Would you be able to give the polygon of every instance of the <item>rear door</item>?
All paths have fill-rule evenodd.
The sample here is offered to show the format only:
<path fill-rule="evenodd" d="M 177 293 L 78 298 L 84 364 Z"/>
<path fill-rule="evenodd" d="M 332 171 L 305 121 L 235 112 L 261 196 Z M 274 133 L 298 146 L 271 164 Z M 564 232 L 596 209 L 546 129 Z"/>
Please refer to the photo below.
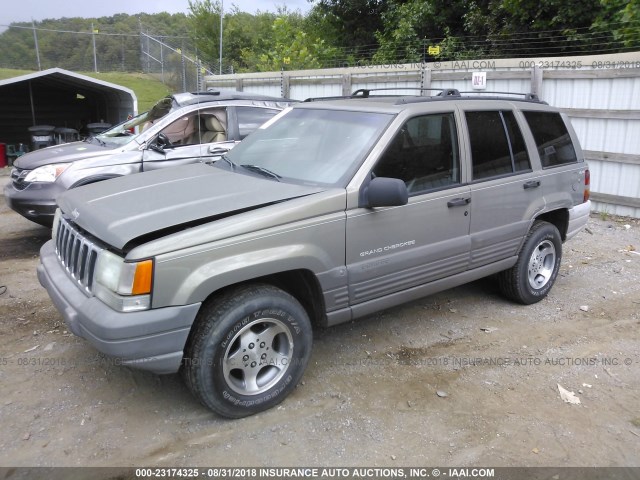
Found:
<path fill-rule="evenodd" d="M 547 210 L 570 207 L 583 202 L 585 174 L 586 167 L 578 142 L 567 118 L 557 112 L 543 111 L 527 111 L 523 112 L 535 142 L 542 169 L 542 175 L 543 191 Z"/>
<path fill-rule="evenodd" d="M 357 208 L 347 212 L 346 262 L 349 276 L 350 301 L 353 305 L 462 272 L 467 269 L 470 244 L 469 235 L 469 189 L 465 184 L 460 165 L 459 128 L 453 110 L 410 118 L 400 129 L 372 171 L 372 176 L 398 178 L 404 181 L 409 191 L 408 205 L 386 208 Z"/>
<path fill-rule="evenodd" d="M 471 220 L 470 229 L 471 244 L 470 269 L 489 264 L 516 255 L 533 218 L 544 206 L 540 174 L 532 169 L 531 161 L 521 127 L 522 119 L 517 112 L 510 108 L 494 109 L 476 108 L 477 105 L 462 105 L 463 115 L 465 119 L 470 163 Z"/>

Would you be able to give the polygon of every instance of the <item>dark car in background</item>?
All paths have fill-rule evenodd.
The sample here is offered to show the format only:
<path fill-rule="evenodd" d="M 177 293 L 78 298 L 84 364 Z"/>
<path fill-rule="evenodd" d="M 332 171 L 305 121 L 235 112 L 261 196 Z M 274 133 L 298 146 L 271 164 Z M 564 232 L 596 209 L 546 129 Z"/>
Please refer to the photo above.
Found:
<path fill-rule="evenodd" d="M 11 182 L 4 188 L 4 195 L 9 207 L 28 219 L 48 227 L 52 225 L 57 196 L 68 189 L 134 173 L 190 163 L 213 161 L 232 148 L 246 136 L 286 107 L 292 104 L 292 100 L 238 92 L 204 92 L 175 94 L 159 101 L 151 110 L 99 134 L 81 141 L 44 148 L 27 154 L 16 160 L 11 175 Z"/>

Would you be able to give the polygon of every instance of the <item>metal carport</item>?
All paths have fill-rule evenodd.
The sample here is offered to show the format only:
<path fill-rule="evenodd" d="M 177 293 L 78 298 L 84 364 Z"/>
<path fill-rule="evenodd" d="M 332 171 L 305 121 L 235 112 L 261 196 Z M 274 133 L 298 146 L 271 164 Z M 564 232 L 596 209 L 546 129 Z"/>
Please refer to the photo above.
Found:
<path fill-rule="evenodd" d="M 29 126 L 46 124 L 58 127 L 65 127 L 79 129 L 86 124 L 96 122 L 118 123 L 126 119 L 128 115 L 137 113 L 137 99 L 133 91 L 125 87 L 62 69 L 54 68 L 0 81 L 0 143 L 13 144 L 21 143 L 30 144 Z"/>

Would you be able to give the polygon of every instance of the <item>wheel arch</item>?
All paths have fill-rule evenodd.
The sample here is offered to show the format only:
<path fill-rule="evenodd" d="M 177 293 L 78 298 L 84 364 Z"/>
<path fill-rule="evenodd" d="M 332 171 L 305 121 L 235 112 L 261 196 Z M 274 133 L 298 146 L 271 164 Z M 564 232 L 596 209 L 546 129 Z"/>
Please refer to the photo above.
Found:
<path fill-rule="evenodd" d="M 212 292 L 204 300 L 203 305 L 212 303 L 225 294 L 239 287 L 252 284 L 265 284 L 274 286 L 286 292 L 295 298 L 303 307 L 306 311 L 313 325 L 321 325 L 325 319 L 325 305 L 322 290 L 319 282 L 314 273 L 307 269 L 295 269 L 269 274 L 227 285 Z"/>
<path fill-rule="evenodd" d="M 564 209 L 559 209 L 542 213 L 533 220 L 535 221 L 544 221 L 549 223 L 555 226 L 558 230 L 560 234 L 563 243 L 566 240 L 569 222 L 569 213 L 568 209 L 562 208 Z"/>

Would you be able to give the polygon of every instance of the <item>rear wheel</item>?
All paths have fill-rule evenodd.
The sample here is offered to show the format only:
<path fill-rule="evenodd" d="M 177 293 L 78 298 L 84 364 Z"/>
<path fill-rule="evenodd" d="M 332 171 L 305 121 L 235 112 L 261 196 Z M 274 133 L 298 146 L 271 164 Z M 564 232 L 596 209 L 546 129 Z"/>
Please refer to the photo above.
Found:
<path fill-rule="evenodd" d="M 306 311 L 294 297 L 276 287 L 261 284 L 239 287 L 202 306 L 185 352 L 182 369 L 183 376 L 192 393 L 206 406 L 221 415 L 232 418 L 240 418 L 268 409 L 281 402 L 297 384 L 305 369 L 311 352 L 312 330 L 310 321 Z"/>
<path fill-rule="evenodd" d="M 547 296 L 555 281 L 559 270 L 562 254 L 562 243 L 558 229 L 548 222 L 538 221 L 531 228 L 520 251 L 517 263 L 510 269 L 500 273 L 498 277 L 501 292 L 509 299 L 525 304 L 535 303 Z"/>

